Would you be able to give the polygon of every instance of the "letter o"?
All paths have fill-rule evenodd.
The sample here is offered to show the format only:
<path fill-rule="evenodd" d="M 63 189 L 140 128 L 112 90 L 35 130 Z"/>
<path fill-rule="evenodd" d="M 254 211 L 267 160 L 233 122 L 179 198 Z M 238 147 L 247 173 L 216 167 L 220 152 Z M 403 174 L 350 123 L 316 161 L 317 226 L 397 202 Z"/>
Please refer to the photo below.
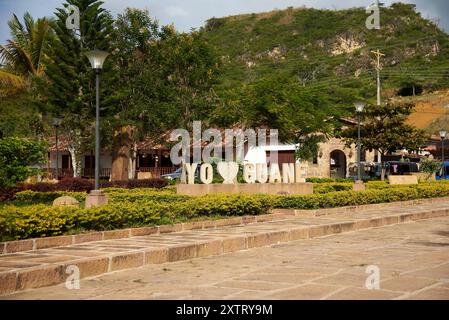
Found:
<path fill-rule="evenodd" d="M 211 164 L 209 163 L 203 163 L 205 164 L 201 165 L 200 172 L 200 181 L 204 184 L 211 184 L 213 180 L 213 168 Z"/>

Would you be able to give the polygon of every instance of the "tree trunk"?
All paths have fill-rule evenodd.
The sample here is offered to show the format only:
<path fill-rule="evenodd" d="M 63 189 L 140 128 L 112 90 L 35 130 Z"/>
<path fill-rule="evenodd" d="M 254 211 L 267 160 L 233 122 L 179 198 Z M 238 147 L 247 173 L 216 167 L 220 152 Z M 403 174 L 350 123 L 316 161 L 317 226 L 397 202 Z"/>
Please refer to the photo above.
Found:
<path fill-rule="evenodd" d="M 71 156 L 72 161 L 73 175 L 75 177 L 82 177 L 82 158 L 85 150 L 84 147 L 84 142 L 83 137 L 80 130 L 71 130 L 67 133 L 68 141 L 68 150 Z"/>
<path fill-rule="evenodd" d="M 111 181 L 128 180 L 129 176 L 129 169 L 130 155 L 132 148 L 132 135 L 133 131 L 130 126 L 125 126 L 117 129 L 114 134 L 113 138 L 112 149 L 112 160 L 111 177 Z"/>
<path fill-rule="evenodd" d="M 135 143 L 132 148 L 131 153 L 129 160 L 129 179 L 136 179 L 137 160 L 137 146 Z"/>
<path fill-rule="evenodd" d="M 82 175 L 82 160 L 83 152 L 80 148 L 73 144 L 68 145 L 68 150 L 71 156 L 72 161 L 73 175 L 75 177 L 81 177 Z"/>

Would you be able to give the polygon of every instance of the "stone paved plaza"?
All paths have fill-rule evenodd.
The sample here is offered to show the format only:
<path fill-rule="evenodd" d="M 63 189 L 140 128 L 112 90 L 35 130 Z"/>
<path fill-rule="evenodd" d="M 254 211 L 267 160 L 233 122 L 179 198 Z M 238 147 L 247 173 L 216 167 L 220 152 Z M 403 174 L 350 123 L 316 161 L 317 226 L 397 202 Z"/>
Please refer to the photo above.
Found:
<path fill-rule="evenodd" d="M 79 290 L 69 290 L 63 285 L 29 290 L 1 297 L 3 299 L 449 299 L 449 217 L 441 217 L 376 228 L 296 241 L 221 255 L 146 266 L 81 280 Z M 364 287 L 368 275 L 365 270 L 370 264 L 380 267 L 380 290 L 369 290 Z"/>

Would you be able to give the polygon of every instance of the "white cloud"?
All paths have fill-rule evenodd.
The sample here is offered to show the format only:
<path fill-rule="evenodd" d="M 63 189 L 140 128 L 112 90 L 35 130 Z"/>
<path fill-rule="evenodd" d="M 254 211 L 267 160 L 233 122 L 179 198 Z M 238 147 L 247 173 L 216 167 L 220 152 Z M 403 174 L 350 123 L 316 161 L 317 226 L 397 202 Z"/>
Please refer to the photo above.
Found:
<path fill-rule="evenodd" d="M 178 6 L 170 6 L 166 8 L 165 11 L 170 17 L 184 17 L 189 16 L 189 12 L 188 12 L 184 9 Z"/>

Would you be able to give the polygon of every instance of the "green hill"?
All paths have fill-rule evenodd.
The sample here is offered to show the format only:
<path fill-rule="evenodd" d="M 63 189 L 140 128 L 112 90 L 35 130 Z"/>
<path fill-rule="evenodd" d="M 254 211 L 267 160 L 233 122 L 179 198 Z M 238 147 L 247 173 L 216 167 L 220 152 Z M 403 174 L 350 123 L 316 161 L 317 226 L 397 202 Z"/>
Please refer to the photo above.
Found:
<path fill-rule="evenodd" d="M 389 7 L 381 7 L 381 30 L 368 30 L 364 24 L 368 16 L 364 8 L 356 8 L 345 10 L 321 10 L 305 8 L 292 8 L 257 14 L 250 14 L 210 19 L 201 30 L 210 43 L 216 47 L 223 63 L 223 71 L 220 77 L 219 90 L 232 90 L 260 79 L 289 79 L 294 81 L 305 90 L 314 94 L 328 94 L 335 104 L 346 105 L 355 99 L 365 99 L 375 101 L 376 91 L 376 79 L 375 59 L 371 51 L 379 49 L 385 56 L 382 60 L 383 69 L 381 73 L 384 98 L 396 95 L 412 95 L 449 87 L 449 36 L 433 22 L 422 18 L 413 5 L 397 3 Z"/>

